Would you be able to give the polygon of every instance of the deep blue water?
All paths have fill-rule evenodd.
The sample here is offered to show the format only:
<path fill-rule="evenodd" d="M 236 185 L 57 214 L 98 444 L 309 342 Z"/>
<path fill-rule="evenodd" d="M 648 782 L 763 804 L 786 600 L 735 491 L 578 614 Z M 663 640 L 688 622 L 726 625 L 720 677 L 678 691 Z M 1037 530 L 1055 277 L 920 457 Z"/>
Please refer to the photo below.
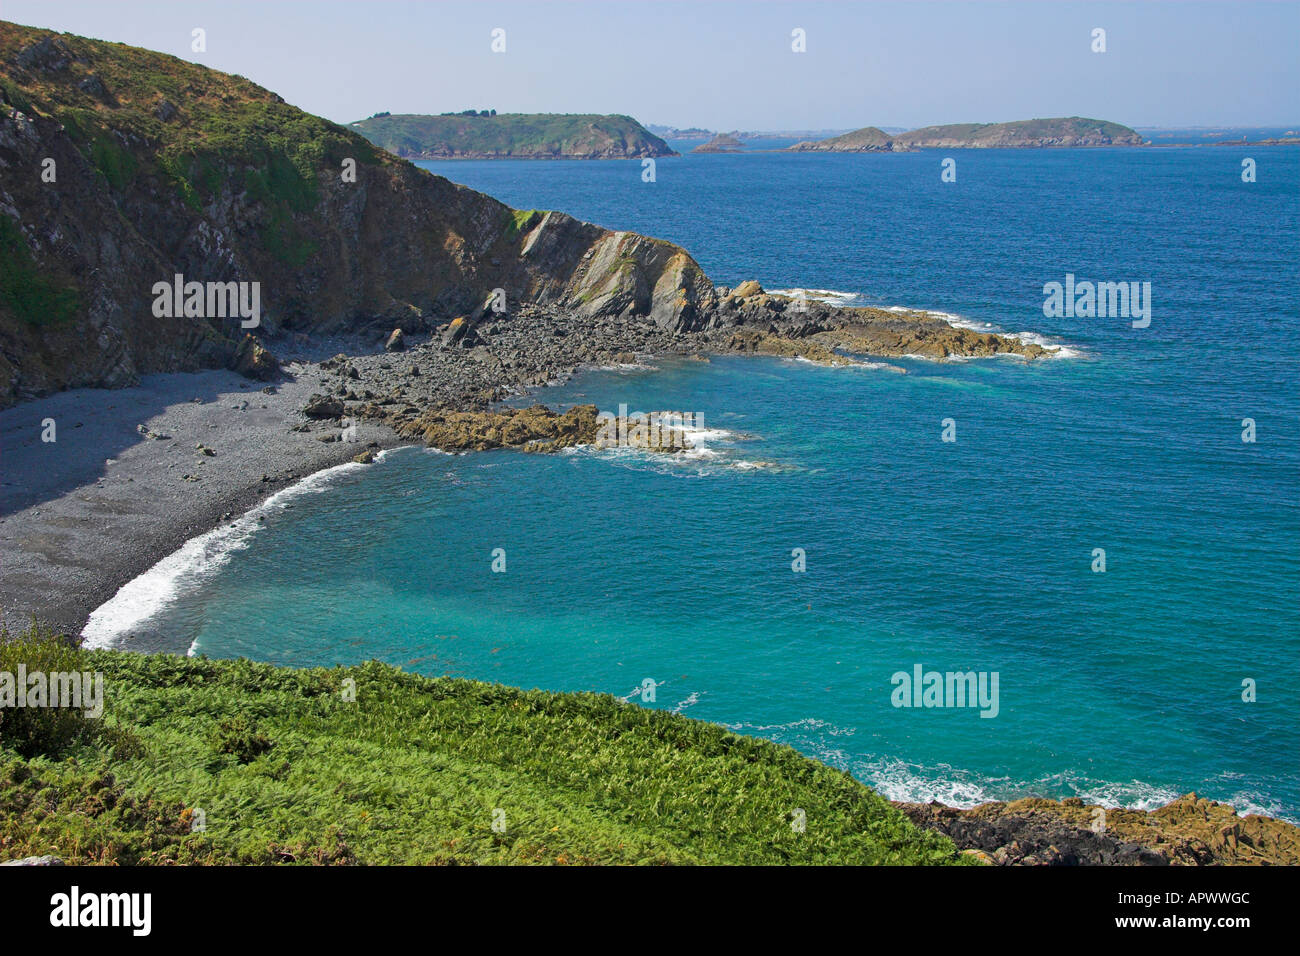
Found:
<path fill-rule="evenodd" d="M 956 152 L 958 182 L 941 184 L 939 152 L 879 156 L 750 154 L 662 158 L 648 184 L 638 162 L 443 162 L 425 166 L 523 208 L 557 208 L 611 227 L 644 232 L 685 244 L 715 281 L 849 292 L 872 304 L 923 307 L 1070 345 L 1078 356 L 1032 364 L 1004 359 L 942 364 L 901 360 L 909 375 L 741 357 L 586 373 L 543 400 L 697 412 L 718 434 L 703 453 L 670 462 L 630 452 L 446 456 L 412 448 L 392 453 L 372 468 L 345 469 L 266 508 L 262 531 L 214 538 L 185 572 L 154 584 L 169 600 L 131 633 L 159 632 L 214 657 L 240 655 L 300 665 L 382 659 L 414 669 L 548 688 L 602 690 L 789 743 L 899 797 L 960 802 L 1035 794 L 1150 806 L 1189 791 L 1300 820 L 1300 346 L 1300 147 L 1257 148 L 1258 182 L 1242 183 L 1239 151 L 1227 148 Z M 1044 318 L 1042 284 L 1065 277 L 1152 283 L 1151 327 L 1135 330 L 1126 318 Z M 893 707 L 891 674 L 925 669 L 999 673 L 999 714 L 987 720 L 975 709 Z M 506 573 L 491 572 L 493 548 L 506 549 Z M 1256 420 L 1257 442 L 1242 442 L 1243 418 Z M 647 678 L 658 683 L 653 703 L 635 694 Z M 807 571 L 792 571 L 792 549 L 805 549 Z M 1093 572 L 1093 549 L 1106 549 L 1106 573 Z M 940 441 L 945 418 L 956 421 L 956 442 Z M 1244 679 L 1257 681 L 1257 701 L 1242 701 Z"/>

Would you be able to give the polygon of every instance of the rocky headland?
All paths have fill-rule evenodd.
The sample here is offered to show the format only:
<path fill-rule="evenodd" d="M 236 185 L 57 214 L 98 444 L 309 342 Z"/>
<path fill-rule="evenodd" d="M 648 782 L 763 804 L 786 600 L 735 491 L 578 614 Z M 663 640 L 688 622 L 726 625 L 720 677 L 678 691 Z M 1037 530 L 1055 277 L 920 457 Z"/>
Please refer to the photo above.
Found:
<path fill-rule="evenodd" d="M 406 159 L 634 159 L 677 155 L 662 139 L 647 130 L 631 116 L 619 115 L 545 114 L 483 114 L 483 110 L 470 113 L 433 115 L 383 113 L 349 125 L 379 147 Z"/>

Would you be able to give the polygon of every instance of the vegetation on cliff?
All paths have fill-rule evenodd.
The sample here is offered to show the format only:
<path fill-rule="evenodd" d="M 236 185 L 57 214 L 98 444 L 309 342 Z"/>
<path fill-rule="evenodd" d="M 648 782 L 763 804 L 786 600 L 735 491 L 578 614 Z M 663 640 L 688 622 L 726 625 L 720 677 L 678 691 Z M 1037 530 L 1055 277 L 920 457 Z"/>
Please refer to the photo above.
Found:
<path fill-rule="evenodd" d="M 0 859 L 49 854 L 77 863 L 340 863 L 945 864 L 966 861 L 947 839 L 918 829 L 888 802 L 849 776 L 779 745 L 729 732 L 725 728 L 599 694 L 528 691 L 461 679 L 420 677 L 374 661 L 353 667 L 298 670 L 253 662 L 63 649 L 60 668 L 103 672 L 105 709 L 103 719 L 82 721 L 81 732 L 28 733 L 22 754 L 0 735 Z M 29 631 L 0 661 L 49 661 L 50 636 Z M 66 718 L 66 713 L 45 709 L 39 719 Z"/>
<path fill-rule="evenodd" d="M 563 114 L 518 114 L 478 115 L 381 114 L 350 125 L 376 145 L 403 158 L 455 158 L 606 159 L 675 156 L 669 145 L 627 115 Z"/>
<path fill-rule="evenodd" d="M 304 113 L 245 79 L 147 50 L 0 22 L 0 217 L 6 261 L 0 279 L 0 406 L 68 387 L 130 385 L 140 374 L 234 365 L 246 332 L 237 316 L 155 316 L 151 288 L 181 273 L 186 281 L 259 283 L 261 312 L 254 334 L 425 331 L 478 307 L 499 288 L 512 308 L 522 303 L 573 309 L 584 316 L 644 317 L 668 330 L 698 326 L 709 308 L 712 286 L 688 254 L 672 244 L 605 230 L 556 212 L 522 216 L 498 201 L 428 173 L 375 147 L 358 132 Z M 496 123 L 503 117 L 448 117 L 455 122 Z"/>

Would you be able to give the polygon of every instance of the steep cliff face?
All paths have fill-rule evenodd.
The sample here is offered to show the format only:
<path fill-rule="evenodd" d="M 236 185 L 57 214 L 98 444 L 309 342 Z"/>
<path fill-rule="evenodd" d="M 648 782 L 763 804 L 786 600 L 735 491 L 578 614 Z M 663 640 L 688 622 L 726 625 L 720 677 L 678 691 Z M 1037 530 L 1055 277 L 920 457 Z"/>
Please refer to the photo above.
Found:
<path fill-rule="evenodd" d="M 691 257 L 671 244 L 587 224 L 560 213 L 521 212 L 388 155 L 345 127 L 303 113 L 248 80 L 136 48 L 0 22 L 0 406 L 67 387 L 125 385 L 144 373 L 235 364 L 249 319 L 239 315 L 186 315 L 156 316 L 157 283 L 258 283 L 259 323 L 252 334 L 383 329 L 425 330 L 478 308 L 499 289 L 508 309 L 527 302 L 602 316 L 639 317 L 673 331 L 700 328 L 713 312 L 714 288 Z"/>

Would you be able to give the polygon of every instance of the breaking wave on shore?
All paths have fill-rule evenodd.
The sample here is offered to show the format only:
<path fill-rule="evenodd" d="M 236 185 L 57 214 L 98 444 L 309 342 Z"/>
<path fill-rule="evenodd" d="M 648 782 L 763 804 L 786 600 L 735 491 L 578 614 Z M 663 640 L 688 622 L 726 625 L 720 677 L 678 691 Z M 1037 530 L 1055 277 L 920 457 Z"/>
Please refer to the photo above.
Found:
<path fill-rule="evenodd" d="M 305 495 L 325 491 L 338 477 L 369 466 L 353 462 L 346 462 L 312 474 L 272 495 L 257 506 L 233 521 L 192 538 L 121 588 L 113 597 L 92 612 L 81 634 L 84 646 L 91 649 L 119 647 L 179 594 L 226 563 L 234 553 L 247 547 L 268 515 L 283 511 L 296 499 Z M 381 460 L 387 452 L 379 451 L 375 461 Z"/>

